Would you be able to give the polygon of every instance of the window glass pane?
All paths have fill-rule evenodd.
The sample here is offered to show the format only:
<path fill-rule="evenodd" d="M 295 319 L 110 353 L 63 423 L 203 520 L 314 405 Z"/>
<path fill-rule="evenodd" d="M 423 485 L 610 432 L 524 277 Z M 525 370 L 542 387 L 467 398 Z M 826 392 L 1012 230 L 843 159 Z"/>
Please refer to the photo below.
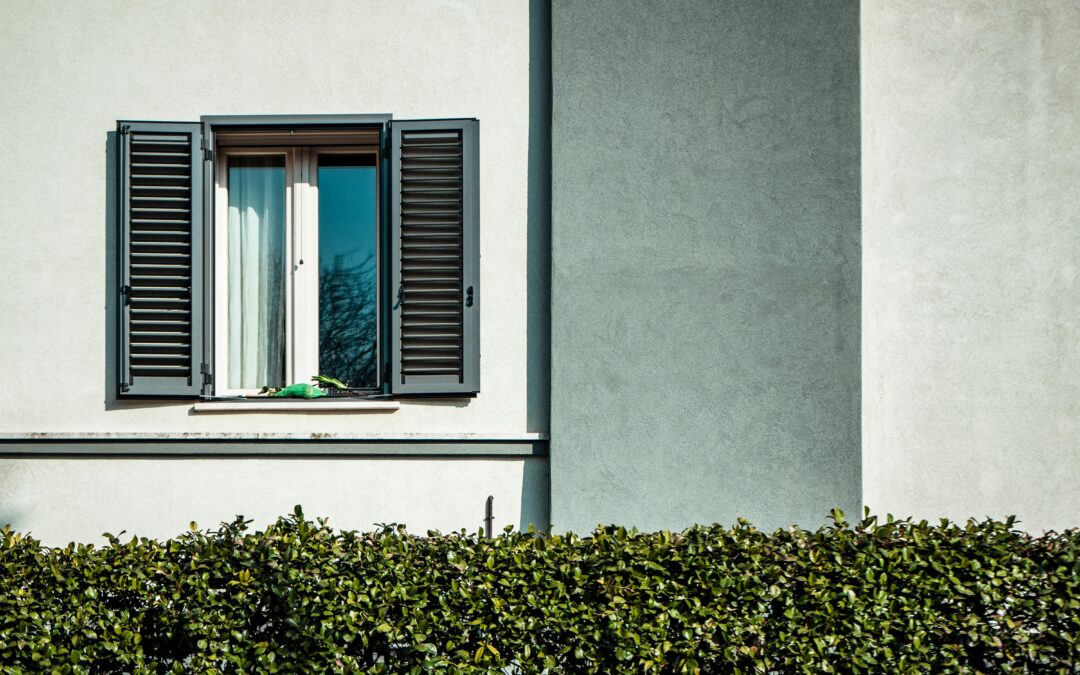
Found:
<path fill-rule="evenodd" d="M 227 182 L 228 205 L 228 384 L 230 388 L 256 389 L 264 386 L 279 387 L 284 385 L 285 347 L 285 156 L 234 156 L 229 158 Z"/>
<path fill-rule="evenodd" d="M 376 249 L 377 245 L 376 172 L 373 154 L 320 154 L 318 167 L 319 257 L 319 342 L 320 374 L 336 378 L 355 388 L 373 388 L 378 386 L 376 339 L 377 333 L 377 280 Z"/>

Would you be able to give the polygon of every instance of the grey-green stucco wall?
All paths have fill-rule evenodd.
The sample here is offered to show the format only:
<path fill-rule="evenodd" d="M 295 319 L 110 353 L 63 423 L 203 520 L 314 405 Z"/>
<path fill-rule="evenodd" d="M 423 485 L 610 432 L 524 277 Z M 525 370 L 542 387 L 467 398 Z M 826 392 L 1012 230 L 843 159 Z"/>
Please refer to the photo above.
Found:
<path fill-rule="evenodd" d="M 552 122 L 551 517 L 555 529 L 583 531 L 603 521 L 654 529 L 748 518 L 759 526 L 816 525 L 834 505 L 855 512 L 860 505 L 860 235 L 859 8 L 857 0 L 814 2 L 555 0 L 552 7 Z"/>

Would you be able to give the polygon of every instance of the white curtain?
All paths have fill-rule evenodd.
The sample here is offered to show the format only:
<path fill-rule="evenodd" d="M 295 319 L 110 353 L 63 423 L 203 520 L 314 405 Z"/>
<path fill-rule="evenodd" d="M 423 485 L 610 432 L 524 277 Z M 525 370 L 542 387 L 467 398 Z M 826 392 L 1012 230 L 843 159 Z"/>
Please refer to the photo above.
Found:
<path fill-rule="evenodd" d="M 256 389 L 266 386 L 277 387 L 284 385 L 285 231 L 285 182 L 283 158 L 263 157 L 234 157 L 230 159 L 228 182 L 228 271 L 228 383 L 231 388 Z"/>

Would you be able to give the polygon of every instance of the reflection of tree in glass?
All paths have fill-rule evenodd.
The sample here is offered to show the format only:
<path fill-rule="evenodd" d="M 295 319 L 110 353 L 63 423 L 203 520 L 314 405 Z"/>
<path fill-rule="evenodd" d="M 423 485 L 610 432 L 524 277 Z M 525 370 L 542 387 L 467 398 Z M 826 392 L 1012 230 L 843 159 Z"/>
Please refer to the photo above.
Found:
<path fill-rule="evenodd" d="M 368 256 L 355 266 L 346 264 L 346 255 L 335 255 L 331 265 L 320 265 L 319 292 L 319 334 L 320 374 L 340 379 L 355 388 L 372 388 L 377 386 L 376 353 L 376 332 L 375 265 L 373 256 Z"/>

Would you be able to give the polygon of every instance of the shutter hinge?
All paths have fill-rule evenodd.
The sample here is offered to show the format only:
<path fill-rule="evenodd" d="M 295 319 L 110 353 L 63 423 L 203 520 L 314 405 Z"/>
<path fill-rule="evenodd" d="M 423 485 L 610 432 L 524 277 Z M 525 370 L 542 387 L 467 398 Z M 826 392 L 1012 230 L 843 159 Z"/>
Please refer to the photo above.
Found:
<path fill-rule="evenodd" d="M 213 161 L 213 150 L 208 146 L 207 139 L 204 135 L 201 139 L 201 147 L 203 152 L 204 160 L 207 161 Z"/>
<path fill-rule="evenodd" d="M 130 298 L 131 290 L 131 285 L 122 285 L 120 288 L 120 292 L 123 297 L 123 301 L 125 305 L 131 304 L 131 296 Z"/>
<path fill-rule="evenodd" d="M 121 135 L 127 135 L 130 131 L 131 125 L 125 124 L 124 125 L 120 125 L 119 130 L 118 130 Z"/>
<path fill-rule="evenodd" d="M 474 290 L 473 286 L 469 286 L 466 291 L 465 307 L 472 307 L 474 303 Z"/>
<path fill-rule="evenodd" d="M 200 372 L 202 375 L 203 385 L 206 386 L 213 385 L 213 375 L 210 371 L 208 363 L 204 362 L 200 364 Z"/>
<path fill-rule="evenodd" d="M 125 382 L 121 382 L 120 384 L 119 382 L 119 388 L 121 393 L 125 393 L 130 390 L 130 384 Z"/>

